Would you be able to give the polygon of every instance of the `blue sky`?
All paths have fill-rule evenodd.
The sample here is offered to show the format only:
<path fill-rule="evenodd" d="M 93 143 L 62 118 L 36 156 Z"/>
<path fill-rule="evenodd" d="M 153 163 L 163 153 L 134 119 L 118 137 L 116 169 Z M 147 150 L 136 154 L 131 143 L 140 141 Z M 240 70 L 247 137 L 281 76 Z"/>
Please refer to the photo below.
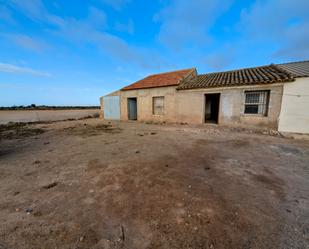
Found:
<path fill-rule="evenodd" d="M 37 104 L 56 105 L 98 105 L 100 96 L 116 90 L 149 74 L 185 68 L 196 67 L 199 73 L 204 73 L 274 63 L 309 59 L 309 0 L 303 0 L 238 0 L 189 0 L 73 0 L 0 0 L 0 106 Z"/>

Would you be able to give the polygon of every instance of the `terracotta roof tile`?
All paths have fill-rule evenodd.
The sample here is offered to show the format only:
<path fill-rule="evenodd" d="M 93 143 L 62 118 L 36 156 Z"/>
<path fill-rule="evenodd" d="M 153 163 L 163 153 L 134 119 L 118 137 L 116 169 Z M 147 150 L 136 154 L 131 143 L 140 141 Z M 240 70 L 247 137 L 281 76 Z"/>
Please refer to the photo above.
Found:
<path fill-rule="evenodd" d="M 182 79 L 183 79 L 196 69 L 194 68 L 190 68 L 192 69 L 187 69 L 169 72 L 151 75 L 130 85 L 123 88 L 120 90 L 131 90 L 149 88 L 160 87 L 171 86 L 175 86 L 179 84 Z"/>
<path fill-rule="evenodd" d="M 280 82 L 286 82 L 294 80 L 293 76 L 285 71 L 274 65 L 267 65 L 269 66 L 264 66 L 252 68 L 248 68 L 242 69 L 223 72 L 204 74 L 199 75 L 193 79 L 189 80 L 184 80 L 177 88 L 178 90 L 193 89 L 200 88 L 221 87 L 236 86 L 247 85 L 268 84 Z"/>

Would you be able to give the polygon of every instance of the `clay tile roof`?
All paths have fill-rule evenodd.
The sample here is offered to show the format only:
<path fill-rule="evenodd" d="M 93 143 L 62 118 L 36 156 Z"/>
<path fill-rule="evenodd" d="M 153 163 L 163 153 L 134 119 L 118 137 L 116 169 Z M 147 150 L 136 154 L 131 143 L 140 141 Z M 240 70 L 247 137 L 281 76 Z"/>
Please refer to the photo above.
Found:
<path fill-rule="evenodd" d="M 294 62 L 281 64 L 277 64 L 276 66 L 285 71 L 289 73 L 294 77 L 309 77 L 309 61 L 302 61 L 298 62 Z"/>
<path fill-rule="evenodd" d="M 192 69 L 187 69 L 163 73 L 151 75 L 130 85 L 123 88 L 120 90 L 131 90 L 149 88 L 159 87 L 172 86 L 177 86 L 180 82 L 183 79 L 196 69 L 194 68 L 190 68 Z"/>
<path fill-rule="evenodd" d="M 274 65 L 269 65 L 267 66 L 255 67 L 229 71 L 205 74 L 198 75 L 198 76 L 191 80 L 185 80 L 176 88 L 179 90 L 203 88 L 219 87 L 238 86 L 247 85 L 268 84 L 280 82 L 284 82 L 293 81 L 294 79 L 291 74 L 288 73 Z"/>

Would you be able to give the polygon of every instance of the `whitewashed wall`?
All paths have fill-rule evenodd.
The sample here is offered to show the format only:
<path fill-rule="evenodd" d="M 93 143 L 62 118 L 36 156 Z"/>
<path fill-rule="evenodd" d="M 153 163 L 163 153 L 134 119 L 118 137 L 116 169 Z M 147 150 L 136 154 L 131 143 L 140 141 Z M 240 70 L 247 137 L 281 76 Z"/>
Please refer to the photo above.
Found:
<path fill-rule="evenodd" d="M 282 101 L 281 110 L 279 118 L 279 125 L 278 130 L 282 132 L 307 133 L 309 134 L 309 77 L 304 78 L 299 78 L 294 82 L 284 84 Z"/>

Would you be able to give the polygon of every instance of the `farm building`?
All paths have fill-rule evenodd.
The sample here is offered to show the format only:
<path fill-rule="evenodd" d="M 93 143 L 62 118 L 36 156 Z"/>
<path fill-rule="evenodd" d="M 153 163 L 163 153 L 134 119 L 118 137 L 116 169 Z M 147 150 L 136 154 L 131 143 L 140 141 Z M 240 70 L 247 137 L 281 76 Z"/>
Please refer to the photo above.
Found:
<path fill-rule="evenodd" d="M 201 123 L 214 123 L 235 126 L 254 126 L 271 128 L 286 132 L 309 133 L 309 61 L 280 64 L 274 64 L 251 68 L 204 74 L 198 74 L 195 68 L 152 75 L 125 87 L 118 91 L 101 98 L 102 115 L 105 119 L 126 120 Z"/>

